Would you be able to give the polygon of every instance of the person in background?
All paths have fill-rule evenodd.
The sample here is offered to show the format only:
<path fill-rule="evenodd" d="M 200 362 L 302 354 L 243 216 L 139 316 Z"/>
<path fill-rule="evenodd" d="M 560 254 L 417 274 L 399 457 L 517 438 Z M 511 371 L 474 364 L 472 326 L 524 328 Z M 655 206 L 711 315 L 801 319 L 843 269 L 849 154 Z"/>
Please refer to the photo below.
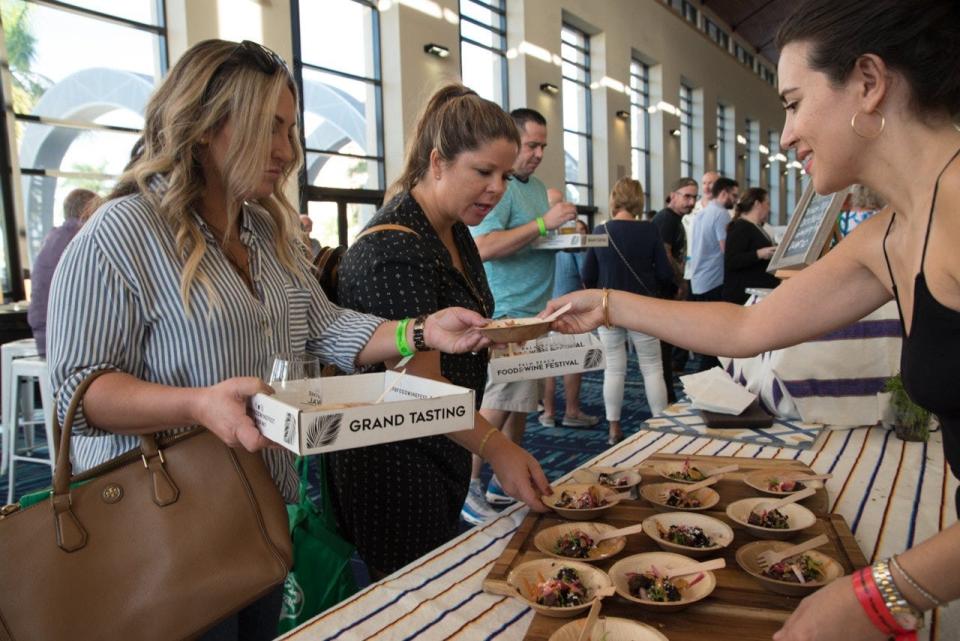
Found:
<path fill-rule="evenodd" d="M 730 221 L 730 211 L 739 199 L 739 187 L 737 182 L 731 178 L 720 177 L 714 183 L 712 189 L 712 200 L 698 216 L 693 227 L 692 246 L 692 271 L 690 291 L 692 300 L 703 301 L 720 301 L 722 296 L 724 269 L 724 254 L 727 228 Z M 699 370 L 702 371 L 719 365 L 719 360 L 713 354 L 700 354 Z"/>
<path fill-rule="evenodd" d="M 567 249 L 556 253 L 556 264 L 553 296 L 557 297 L 583 288 L 581 273 L 586 251 L 578 249 Z M 561 424 L 566 427 L 592 427 L 599 423 L 599 418 L 582 412 L 579 400 L 582 377 L 581 373 L 563 375 L 564 388 L 565 414 Z M 549 427 L 556 427 L 555 408 L 556 377 L 544 378 L 543 412 L 539 418 L 540 424 Z M 589 230 L 585 222 L 577 218 L 576 225 L 576 234 L 588 234 Z"/>
<path fill-rule="evenodd" d="M 75 418 L 72 453 L 74 473 L 82 472 L 139 446 L 138 434 L 180 432 L 192 426 L 203 426 L 229 446 L 262 452 L 266 467 L 286 502 L 297 502 L 299 482 L 291 452 L 264 438 L 248 414 L 251 395 L 272 392 L 263 380 L 278 352 L 309 353 L 346 371 L 396 357 L 410 345 L 461 353 L 481 350 L 490 343 L 476 329 L 488 322 L 481 314 L 461 308 L 446 309 L 413 322 L 398 323 L 335 306 L 326 299 L 301 248 L 298 214 L 285 195 L 284 184 L 302 166 L 296 81 L 279 55 L 257 43 L 205 40 L 185 51 L 147 102 L 143 136 L 129 165 L 106 202 L 68 245 L 52 282 L 49 306 L 49 366 L 61 421 L 79 385 L 95 372 L 107 372 L 91 383 Z M 274 639 L 281 605 L 282 585 L 202 635 L 203 641 Z"/>
<path fill-rule="evenodd" d="M 520 133 L 521 145 L 503 198 L 480 223 L 471 229 L 495 300 L 494 318 L 532 317 L 541 311 L 552 293 L 555 267 L 554 251 L 533 249 L 533 242 L 577 217 L 575 206 L 567 201 L 549 205 L 546 186 L 533 175 L 541 162 L 547 143 L 547 124 L 545 118 L 535 110 L 523 108 L 510 112 Z M 481 413 L 490 423 L 501 429 L 517 444 L 521 444 L 527 415 L 535 411 L 542 396 L 542 384 L 538 379 L 505 383 L 487 383 Z M 471 486 L 461 515 L 469 523 L 477 524 L 497 514 L 488 503 L 505 505 L 515 500 L 504 493 L 495 475 L 485 493 L 480 483 L 481 459 L 474 457 Z"/>
<path fill-rule="evenodd" d="M 621 178 L 614 186 L 610 199 L 611 219 L 594 230 L 595 234 L 607 234 L 609 241 L 608 247 L 589 248 L 583 268 L 583 282 L 588 287 L 603 287 L 656 296 L 673 282 L 674 275 L 658 230 L 652 223 L 640 220 L 643 211 L 644 195 L 641 184 L 632 178 Z M 628 335 L 635 348 L 648 404 L 652 415 L 661 413 L 667 405 L 667 392 L 662 370 L 661 351 L 658 339 L 616 326 L 602 326 L 597 329 L 606 354 L 603 389 L 606 417 L 609 425 L 608 442 L 612 445 L 622 440 L 621 414 L 627 365 L 626 339 Z"/>
<path fill-rule="evenodd" d="M 838 219 L 838 224 L 841 236 L 845 236 L 852 232 L 855 227 L 880 211 L 886 204 L 880 195 L 863 185 L 853 185 Z"/>
<path fill-rule="evenodd" d="M 50 285 L 57 266 L 65 249 L 87 219 L 103 201 L 95 192 L 85 189 L 74 189 L 66 197 L 63 205 L 64 219 L 63 224 L 50 230 L 40 251 L 34 261 L 31 273 L 31 298 L 27 318 L 37 345 L 38 354 L 42 357 L 46 357 L 46 338 L 47 310 Z"/>
<path fill-rule="evenodd" d="M 311 261 L 315 259 L 322 248 L 318 240 L 311 236 L 313 225 L 312 220 L 308 214 L 299 214 L 300 227 L 303 235 L 303 241 L 309 252 L 308 256 Z"/>
<path fill-rule="evenodd" d="M 661 296 L 676 300 L 685 300 L 688 296 L 688 283 L 684 280 L 685 260 L 687 253 L 688 238 L 682 222 L 685 217 L 690 215 L 697 200 L 697 181 L 688 177 L 682 177 L 674 185 L 667 199 L 667 205 L 653 217 L 652 221 L 658 228 L 674 274 L 673 282 L 662 289 Z M 661 341 L 662 368 L 669 403 L 675 403 L 677 399 L 673 384 L 673 369 L 674 353 L 681 351 L 665 341 Z"/>
<path fill-rule="evenodd" d="M 423 110 L 409 143 L 403 172 L 389 192 L 388 200 L 366 226 L 399 225 L 411 231 L 385 230 L 365 234 L 349 248 L 340 265 L 339 300 L 346 307 L 388 318 L 417 317 L 454 304 L 488 316 L 494 305 L 477 248 L 467 227 L 479 223 L 503 196 L 520 141 L 514 122 L 500 107 L 459 84 L 450 84 L 436 91 Z M 328 456 L 333 503 L 340 530 L 353 542 L 375 578 L 379 579 L 454 538 L 460 531 L 459 516 L 471 479 L 471 453 L 488 461 L 510 495 L 520 498 L 538 512 L 546 509 L 538 498 L 551 490 L 537 461 L 477 413 L 473 430 L 333 452 Z M 454 384 L 473 389 L 478 410 L 486 386 L 488 351 L 479 349 L 476 353 L 438 356 L 433 370 Z M 431 355 L 419 355 L 407 365 L 408 373 L 418 360 Z"/>
<path fill-rule="evenodd" d="M 818 194 L 831 194 L 857 182 L 877 191 L 889 204 L 819 260 L 790 277 L 756 305 L 673 302 L 613 291 L 584 290 L 550 302 L 545 315 L 570 302 L 575 307 L 553 324 L 555 330 L 581 334 L 609 321 L 706 352 L 743 357 L 799 343 L 846 326 L 891 300 L 897 300 L 903 322 L 902 379 L 909 396 L 939 417 L 945 458 L 954 477 L 960 476 L 960 400 L 956 382 L 960 377 L 960 233 L 960 75 L 955 70 L 960 54 L 960 3 L 950 0 L 809 0 L 797 6 L 778 32 L 778 86 L 786 113 L 780 149 L 795 149 Z M 950 518 L 940 532 L 889 559 L 879 558 L 865 573 L 840 577 L 803 599 L 772 641 L 881 641 L 894 637 L 905 639 L 924 625 L 924 611 L 960 599 L 960 523 Z M 874 575 L 890 590 L 886 596 L 875 587 Z M 960 489 L 953 496 L 960 512 Z"/>
<path fill-rule="evenodd" d="M 743 305 L 749 298 L 745 288 L 774 288 L 780 283 L 779 279 L 767 272 L 767 268 L 776 248 L 772 239 L 763 228 L 770 214 L 770 203 L 767 190 L 760 188 L 749 188 L 734 207 L 734 218 L 728 225 L 724 256 L 724 276 L 722 300 Z"/>

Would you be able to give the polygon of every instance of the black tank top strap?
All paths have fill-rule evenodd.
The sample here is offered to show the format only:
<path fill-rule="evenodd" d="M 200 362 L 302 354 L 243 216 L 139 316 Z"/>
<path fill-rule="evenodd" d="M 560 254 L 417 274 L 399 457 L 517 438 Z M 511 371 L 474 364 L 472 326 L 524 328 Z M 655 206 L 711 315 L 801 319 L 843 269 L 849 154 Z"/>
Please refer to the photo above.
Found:
<path fill-rule="evenodd" d="M 900 316 L 902 325 L 904 323 L 902 309 L 900 305 L 898 290 L 887 251 L 886 244 L 887 238 L 891 229 L 897 212 L 892 212 L 891 218 L 882 241 L 882 248 L 885 262 L 891 282 L 893 294 L 897 304 L 898 312 Z"/>
<path fill-rule="evenodd" d="M 946 170 L 960 154 L 959 148 L 950 158 L 938 175 L 935 183 L 930 210 L 928 218 L 928 223 L 921 257 L 920 274 L 924 273 L 925 258 L 932 225 L 932 221 L 934 213 L 940 181 Z M 889 269 L 889 261 L 888 266 Z"/>

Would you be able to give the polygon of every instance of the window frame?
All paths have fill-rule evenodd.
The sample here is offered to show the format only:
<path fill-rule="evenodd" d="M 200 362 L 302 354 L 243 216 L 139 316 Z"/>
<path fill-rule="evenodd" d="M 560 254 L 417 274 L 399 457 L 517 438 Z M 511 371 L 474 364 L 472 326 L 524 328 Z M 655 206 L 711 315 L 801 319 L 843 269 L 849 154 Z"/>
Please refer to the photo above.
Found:
<path fill-rule="evenodd" d="M 682 81 L 679 89 L 680 103 L 680 127 L 681 131 L 680 150 L 680 162 L 681 176 L 693 177 L 694 171 L 694 147 L 693 143 L 694 127 L 694 88 Z"/>
<path fill-rule="evenodd" d="M 644 130 L 645 147 L 639 147 L 637 131 L 631 131 L 631 159 L 634 151 L 643 158 L 642 179 L 641 178 L 639 168 L 631 166 L 634 179 L 641 180 L 645 191 L 650 193 L 652 177 L 651 130 L 650 105 L 650 66 L 633 57 L 630 62 L 630 92 L 631 120 L 640 124 Z"/>
<path fill-rule="evenodd" d="M 564 186 L 570 185 L 587 189 L 587 202 L 578 205 L 592 208 L 594 203 L 593 141 L 592 102 L 592 91 L 590 86 L 592 81 L 591 68 L 590 35 L 581 29 L 565 21 L 561 24 L 561 43 L 575 49 L 583 55 L 584 64 L 565 58 L 561 57 L 562 62 L 571 64 L 585 72 L 583 81 L 563 75 L 562 82 L 569 82 L 582 87 L 585 94 L 585 131 L 577 131 L 563 127 L 565 144 L 567 133 L 586 140 L 586 159 L 581 159 L 581 163 L 585 160 L 587 167 L 587 182 L 583 183 L 569 180 L 566 174 L 566 168 L 564 162 Z M 563 39 L 564 31 L 570 31 L 583 42 L 583 46 L 571 43 Z M 564 143 L 564 154 L 568 152 Z"/>
<path fill-rule="evenodd" d="M 500 94 L 502 99 L 499 103 L 503 110 L 509 112 L 509 89 L 508 66 L 506 53 L 507 49 L 507 33 L 506 0 L 458 0 L 459 16 L 460 74 L 461 81 L 464 79 L 463 68 L 463 47 L 464 43 L 487 50 L 500 58 Z M 476 41 L 463 35 L 462 24 L 465 22 L 487 30 L 496 35 L 500 40 L 502 49 L 498 49 Z M 462 5 L 465 3 L 477 5 L 498 15 L 500 23 L 499 27 L 494 27 L 462 14 Z M 500 7 L 494 6 L 492 2 L 498 3 Z"/>
<path fill-rule="evenodd" d="M 9 135 L 20 122 L 85 131 L 110 131 L 140 135 L 143 129 L 130 127 L 16 112 L 12 99 L 8 99 L 7 90 L 10 84 L 5 80 L 0 85 L 0 96 L 4 101 L 0 139 L 0 170 L 4 174 L 0 179 L 2 195 L 3 219 L 8 281 L 3 287 L 3 300 L 22 300 L 26 294 L 24 278 L 29 261 L 29 242 L 27 212 L 22 200 L 14 197 L 14 179 L 27 177 L 52 178 L 96 178 L 109 180 L 116 179 L 119 175 L 80 172 L 21 166 L 17 137 Z M 166 0 L 152 0 L 158 20 L 156 25 L 56 0 L 19 0 L 26 5 L 41 7 L 72 14 L 85 19 L 90 19 L 151 34 L 156 36 L 155 62 L 158 66 L 158 81 L 165 77 L 170 68 L 167 23 Z M 7 55 L 6 35 L 0 32 L 3 53 Z M 3 73 L 13 74 L 8 63 Z"/>
<path fill-rule="evenodd" d="M 354 203 L 381 206 L 386 188 L 382 68 L 381 45 L 381 18 L 378 4 L 371 0 L 342 0 L 356 3 L 370 9 L 372 13 L 372 32 L 371 36 L 374 76 L 370 78 L 304 62 L 301 55 L 300 0 L 291 0 L 291 29 L 293 60 L 293 74 L 301 97 L 299 118 L 302 125 L 306 106 L 303 98 L 303 68 L 373 85 L 376 97 L 375 112 L 377 135 L 377 156 L 345 153 L 326 150 L 309 149 L 306 145 L 306 132 L 304 127 L 300 126 L 300 141 L 304 157 L 304 162 L 300 172 L 300 212 L 307 212 L 309 201 L 337 203 L 337 231 L 338 241 L 341 246 L 349 246 L 347 210 L 347 205 Z M 377 162 L 379 184 L 384 187 L 380 189 L 359 188 L 355 189 L 328 187 L 312 185 L 308 182 L 306 157 L 312 153 Z"/>

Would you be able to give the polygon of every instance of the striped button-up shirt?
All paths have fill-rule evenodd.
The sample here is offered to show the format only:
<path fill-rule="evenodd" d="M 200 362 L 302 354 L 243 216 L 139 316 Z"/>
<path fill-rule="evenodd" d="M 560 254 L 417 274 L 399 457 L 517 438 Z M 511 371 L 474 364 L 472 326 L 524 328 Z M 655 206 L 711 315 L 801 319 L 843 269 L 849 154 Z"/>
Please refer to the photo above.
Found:
<path fill-rule="evenodd" d="M 142 380 L 178 387 L 206 387 L 236 376 L 268 377 L 275 353 L 308 352 L 348 372 L 354 370 L 356 357 L 383 319 L 337 307 L 327 300 L 303 259 L 298 279 L 281 265 L 273 245 L 274 223 L 260 206 L 248 204 L 242 209 L 240 240 L 248 249 L 253 293 L 226 257 L 212 231 L 196 217 L 209 246 L 197 270 L 208 278 L 219 300 L 214 301 L 196 280 L 191 290 L 189 315 L 180 298 L 181 265 L 172 230 L 142 195 L 134 195 L 107 202 L 84 227 L 65 251 L 52 283 L 48 323 L 48 361 L 61 422 L 76 388 L 91 373 L 102 369 L 126 372 Z M 138 436 L 105 432 L 87 425 L 81 408 L 75 417 L 72 456 L 75 474 L 139 446 Z M 274 449 L 263 451 L 270 472 L 288 503 L 296 500 L 298 481 L 289 450 Z"/>

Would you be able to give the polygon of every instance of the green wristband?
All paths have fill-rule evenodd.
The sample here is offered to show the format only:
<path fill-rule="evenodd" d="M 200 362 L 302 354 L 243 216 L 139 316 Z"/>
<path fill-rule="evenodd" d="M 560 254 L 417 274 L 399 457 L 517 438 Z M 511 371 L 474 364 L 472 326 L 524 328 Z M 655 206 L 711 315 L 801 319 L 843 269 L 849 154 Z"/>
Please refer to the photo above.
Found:
<path fill-rule="evenodd" d="M 536 217 L 536 221 L 539 231 L 539 235 L 542 237 L 547 236 L 548 231 L 543 217 Z"/>
<path fill-rule="evenodd" d="M 396 346 L 401 356 L 405 357 L 413 355 L 414 353 L 407 341 L 406 331 L 411 318 L 406 318 L 398 322 L 396 333 Z"/>

